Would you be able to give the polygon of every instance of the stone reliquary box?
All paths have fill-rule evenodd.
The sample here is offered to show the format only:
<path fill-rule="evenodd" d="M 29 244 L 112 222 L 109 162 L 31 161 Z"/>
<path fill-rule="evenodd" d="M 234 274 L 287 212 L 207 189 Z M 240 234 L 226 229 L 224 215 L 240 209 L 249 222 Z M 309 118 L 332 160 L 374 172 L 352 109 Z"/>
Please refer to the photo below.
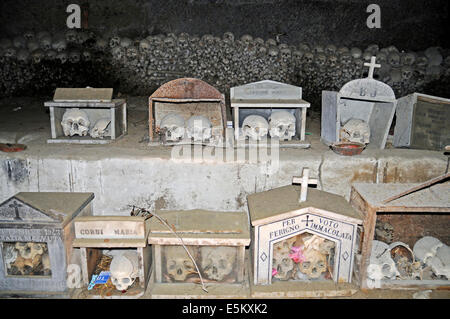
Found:
<path fill-rule="evenodd" d="M 300 186 L 287 186 L 263 192 L 254 194 L 248 196 L 248 204 L 253 232 L 253 238 L 251 250 L 253 263 L 252 296 L 257 297 L 286 296 L 306 297 L 337 296 L 348 295 L 356 291 L 356 285 L 350 285 L 353 275 L 353 266 L 357 252 L 359 241 L 359 227 L 362 223 L 362 219 L 359 213 L 353 209 L 343 197 L 312 188 L 308 189 L 307 201 L 299 202 Z"/>
<path fill-rule="evenodd" d="M 72 246 L 81 249 L 82 288 L 88 287 L 91 282 L 93 275 L 98 275 L 103 271 L 112 273 L 109 281 L 104 285 L 96 285 L 87 291 L 87 298 L 116 298 L 131 299 L 143 296 L 147 286 L 151 256 L 150 248 L 147 244 L 148 226 L 149 221 L 145 217 L 133 216 L 92 216 L 76 218 L 75 223 L 75 239 Z"/>
<path fill-rule="evenodd" d="M 151 298 L 168 298 L 192 296 L 221 297 L 246 296 L 248 288 L 247 272 L 245 268 L 245 246 L 249 246 L 250 240 L 248 217 L 244 212 L 218 212 L 199 210 L 189 211 L 162 211 L 156 212 L 176 230 L 177 236 L 165 226 L 156 218 L 151 218 L 150 231 L 148 243 L 153 245 L 153 283 L 151 287 Z M 187 253 L 185 247 L 194 259 L 200 271 L 203 280 L 209 292 L 205 293 L 201 288 L 201 282 L 194 263 Z"/>
<path fill-rule="evenodd" d="M 50 143 L 100 144 L 107 144 L 123 136 L 127 133 L 127 107 L 126 100 L 122 99 L 112 99 L 113 89 L 103 88 L 57 88 L 53 100 L 45 102 L 44 106 L 48 107 L 50 112 L 51 138 L 46 141 Z"/>
<path fill-rule="evenodd" d="M 67 275 L 66 271 L 72 255 L 72 242 L 74 235 L 73 219 L 77 216 L 92 214 L 92 201 L 94 197 L 94 193 L 69 193 L 23 192 L 17 194 L 0 204 L 0 295 L 6 295 L 13 290 L 16 295 L 25 295 L 32 292 L 35 296 L 46 296 L 55 295 L 68 297 L 68 291 L 66 283 Z"/>

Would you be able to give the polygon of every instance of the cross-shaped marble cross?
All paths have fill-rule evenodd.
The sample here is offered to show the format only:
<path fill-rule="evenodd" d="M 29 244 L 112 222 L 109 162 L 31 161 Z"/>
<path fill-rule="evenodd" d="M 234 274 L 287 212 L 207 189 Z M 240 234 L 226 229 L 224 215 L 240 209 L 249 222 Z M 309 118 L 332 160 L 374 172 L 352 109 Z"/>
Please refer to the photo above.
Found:
<path fill-rule="evenodd" d="M 380 68 L 381 66 L 380 64 L 376 64 L 375 62 L 377 57 L 373 56 L 372 55 L 370 63 L 364 63 L 364 66 L 368 66 L 369 68 L 368 78 L 373 78 L 374 69 L 376 68 Z"/>
<path fill-rule="evenodd" d="M 306 202 L 308 185 L 310 184 L 315 185 L 317 185 L 318 181 L 317 179 L 310 179 L 309 176 L 309 168 L 304 168 L 303 171 L 303 176 L 301 177 L 293 177 L 293 183 L 296 184 L 301 184 L 301 190 L 299 200 L 299 202 L 304 202 L 305 200 Z"/>
<path fill-rule="evenodd" d="M 13 204 L 11 204 L 8 206 L 15 209 L 15 215 L 16 215 L 14 219 L 17 220 L 22 220 L 22 219 L 19 215 L 19 207 L 21 207 L 23 206 L 17 203 L 18 202 L 13 202 Z"/>

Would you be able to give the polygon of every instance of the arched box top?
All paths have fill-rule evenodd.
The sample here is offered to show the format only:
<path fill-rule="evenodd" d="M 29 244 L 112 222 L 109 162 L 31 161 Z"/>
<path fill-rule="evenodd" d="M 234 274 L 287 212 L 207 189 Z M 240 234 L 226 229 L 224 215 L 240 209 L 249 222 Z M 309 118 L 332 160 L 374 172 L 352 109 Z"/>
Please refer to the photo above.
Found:
<path fill-rule="evenodd" d="M 164 84 L 155 91 L 150 97 L 150 99 L 162 99 L 185 100 L 224 100 L 224 96 L 215 88 L 209 84 L 201 80 L 194 78 L 180 78 L 168 82 Z"/>
<path fill-rule="evenodd" d="M 363 100 L 382 101 L 394 101 L 396 100 L 394 92 L 390 86 L 380 81 L 369 78 L 364 78 L 362 79 L 358 79 L 348 82 L 343 86 L 339 92 L 340 97 Z"/>

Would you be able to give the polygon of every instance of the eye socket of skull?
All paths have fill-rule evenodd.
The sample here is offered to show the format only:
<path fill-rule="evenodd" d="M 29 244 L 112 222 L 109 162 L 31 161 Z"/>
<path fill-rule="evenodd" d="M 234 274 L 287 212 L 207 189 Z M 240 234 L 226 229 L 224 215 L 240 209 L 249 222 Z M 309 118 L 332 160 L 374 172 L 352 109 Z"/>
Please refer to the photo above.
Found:
<path fill-rule="evenodd" d="M 301 262 L 301 267 L 304 269 L 309 269 L 311 265 L 311 262 L 307 261 L 306 261 L 302 263 Z"/>
<path fill-rule="evenodd" d="M 383 275 L 388 276 L 391 274 L 391 266 L 389 264 L 385 264 L 383 265 L 381 270 Z"/>
<path fill-rule="evenodd" d="M 288 266 L 290 263 L 291 259 L 287 257 L 282 259 L 282 263 L 286 266 Z"/>
<path fill-rule="evenodd" d="M 176 266 L 176 261 L 172 260 L 173 261 L 169 261 L 169 269 L 174 269 Z"/>
<path fill-rule="evenodd" d="M 127 277 L 128 278 L 122 278 L 121 283 L 124 284 L 129 284 L 131 281 L 131 279 Z"/>

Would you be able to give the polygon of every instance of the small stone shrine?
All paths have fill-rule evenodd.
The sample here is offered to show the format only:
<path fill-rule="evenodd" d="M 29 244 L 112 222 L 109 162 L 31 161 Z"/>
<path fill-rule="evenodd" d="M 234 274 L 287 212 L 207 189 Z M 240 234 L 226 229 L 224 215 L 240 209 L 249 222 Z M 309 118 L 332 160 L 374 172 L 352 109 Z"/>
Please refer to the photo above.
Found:
<path fill-rule="evenodd" d="M 353 183 L 350 198 L 350 204 L 357 210 L 364 213 L 364 234 L 361 247 L 361 260 L 358 273 L 362 288 L 400 289 L 415 288 L 437 288 L 448 289 L 450 285 L 450 236 L 449 232 L 450 222 L 450 172 L 421 183 Z"/>
<path fill-rule="evenodd" d="M 17 194 L 0 204 L 0 295 L 8 295 L 9 292 L 14 291 L 15 295 L 26 295 L 31 293 L 35 296 L 48 296 L 55 295 L 67 297 L 66 270 L 72 256 L 72 241 L 74 234 L 73 219 L 77 216 L 92 215 L 92 201 L 94 197 L 94 193 L 69 193 L 23 192 Z"/>
<path fill-rule="evenodd" d="M 147 282 L 151 258 L 151 250 L 147 243 L 147 238 L 149 230 L 149 220 L 144 217 L 136 216 L 90 216 L 76 218 L 74 222 L 75 228 L 75 238 L 72 246 L 79 248 L 81 253 L 82 285 L 88 288 L 87 298 L 93 298 L 131 299 L 143 296 L 147 287 Z M 89 287 L 93 276 L 99 276 L 102 271 L 110 273 L 112 287 L 101 285 Z M 108 288 L 108 294 L 103 292 Z"/>
<path fill-rule="evenodd" d="M 311 145 L 305 141 L 306 113 L 311 104 L 302 99 L 302 88 L 287 84 L 269 80 L 264 80 L 258 82 L 250 83 L 230 89 L 230 100 L 234 115 L 234 120 L 235 140 L 239 140 L 239 138 L 247 138 L 251 141 L 255 141 L 267 138 L 276 138 L 281 142 L 287 140 L 288 142 L 279 144 L 282 146 L 285 144 L 291 144 L 298 147 L 306 148 Z"/>
<path fill-rule="evenodd" d="M 101 144 L 106 144 L 111 142 L 127 133 L 127 107 L 125 99 L 112 99 L 113 88 L 57 88 L 54 95 L 53 101 L 44 102 L 44 106 L 49 107 L 50 112 L 51 134 L 51 138 L 46 141 L 49 143 Z"/>
<path fill-rule="evenodd" d="M 394 139 L 393 143 L 395 147 L 404 147 L 442 151 L 446 145 L 450 145 L 450 99 L 427 95 L 419 93 L 414 93 L 398 99 L 396 114 L 396 124 L 394 132 Z"/>
<path fill-rule="evenodd" d="M 343 197 L 313 188 L 304 187 L 315 182 L 309 183 L 306 169 L 302 178 L 294 178 L 294 183 L 302 183 L 302 187 L 291 185 L 253 194 L 248 196 L 248 205 L 253 231 L 252 251 L 253 266 L 252 297 L 288 296 L 303 297 L 348 295 L 355 292 L 356 286 L 351 284 L 353 275 L 353 267 L 359 243 L 360 229 L 362 222 L 362 217 Z M 343 284 L 336 289 L 335 283 Z"/>
<path fill-rule="evenodd" d="M 171 231 L 155 217 L 151 217 L 150 232 L 147 242 L 153 246 L 153 271 L 150 290 L 151 298 L 187 298 L 191 297 L 226 298 L 248 297 L 248 271 L 245 267 L 245 247 L 250 244 L 250 236 L 248 218 L 244 212 L 217 212 L 201 210 L 192 210 L 188 211 L 157 211 L 157 214 L 171 226 Z M 209 292 L 202 290 L 201 280 Z M 197 272 L 197 267 L 200 272 L 202 280 Z M 195 265 L 190 257 L 195 260 Z"/>
<path fill-rule="evenodd" d="M 157 145 L 161 143 L 165 145 L 172 145 L 180 143 L 210 143 L 223 141 L 225 134 L 226 121 L 225 98 L 219 91 L 207 83 L 198 79 L 192 78 L 180 78 L 166 83 L 157 89 L 149 98 L 149 145 Z"/>
<path fill-rule="evenodd" d="M 339 92 L 327 91 L 322 91 L 321 134 L 321 140 L 327 144 L 332 144 L 338 142 L 358 142 L 364 144 L 368 144 L 368 148 L 384 149 L 395 111 L 397 103 L 394 92 L 391 87 L 380 81 L 373 79 L 374 68 L 381 66 L 375 63 L 376 58 L 372 57 L 371 62 L 363 65 L 369 67 L 368 77 L 360 79 L 353 80 L 345 84 Z"/>

